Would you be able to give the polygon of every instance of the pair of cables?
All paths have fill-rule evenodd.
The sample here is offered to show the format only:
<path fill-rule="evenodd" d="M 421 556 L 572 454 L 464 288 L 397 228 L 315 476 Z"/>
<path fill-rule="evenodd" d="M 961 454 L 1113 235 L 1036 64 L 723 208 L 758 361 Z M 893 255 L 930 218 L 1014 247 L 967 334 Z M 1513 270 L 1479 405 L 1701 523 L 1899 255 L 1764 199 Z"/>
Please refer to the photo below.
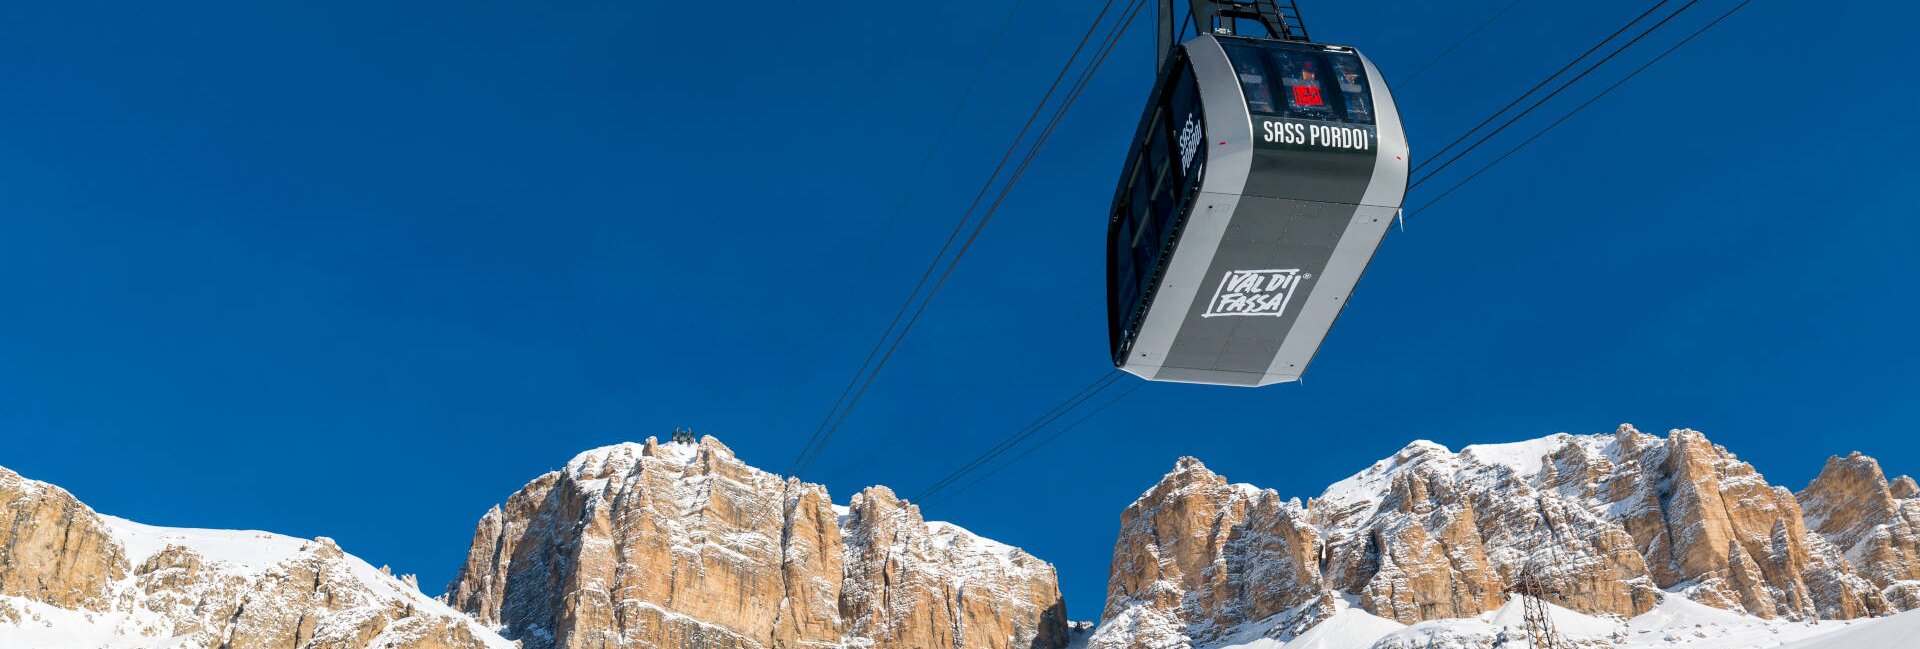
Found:
<path fill-rule="evenodd" d="M 1003 155 L 958 221 L 886 328 L 796 458 L 787 475 L 800 475 L 809 468 L 843 425 L 957 267 L 1035 159 L 1147 1 L 1135 0 L 1123 9 L 1099 43 L 1093 40 L 1117 1 L 1107 1 Z M 1061 94 L 1062 84 L 1079 63 L 1080 72 Z M 1036 133 L 1034 128 L 1050 104 L 1054 109 Z M 999 190 L 990 203 L 981 206 L 997 185 Z M 1008 165 L 1025 146 L 1017 164 L 1009 170 Z M 1004 182 L 999 181 L 1003 172 L 1008 173 Z M 1090 42 L 1095 45 L 1091 52 L 1086 48 Z M 1081 54 L 1090 54 L 1082 63 Z"/>

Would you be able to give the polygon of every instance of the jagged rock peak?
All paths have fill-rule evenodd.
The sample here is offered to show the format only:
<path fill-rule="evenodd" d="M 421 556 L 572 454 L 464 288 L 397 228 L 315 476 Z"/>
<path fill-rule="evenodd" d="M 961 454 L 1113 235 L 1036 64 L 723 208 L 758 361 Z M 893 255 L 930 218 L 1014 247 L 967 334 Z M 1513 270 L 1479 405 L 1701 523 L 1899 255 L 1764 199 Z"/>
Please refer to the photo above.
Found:
<path fill-rule="evenodd" d="M 1876 460 L 1856 451 L 1845 457 L 1831 456 L 1821 472 L 1798 496 L 1809 528 L 1842 553 L 1875 586 L 1888 607 L 1902 609 L 1920 607 L 1920 499 L 1913 496 L 1911 477 L 1888 482 Z"/>
<path fill-rule="evenodd" d="M 923 520 L 918 507 L 883 487 L 869 487 L 842 508 L 834 505 L 825 487 L 768 473 L 741 462 L 730 449 L 709 435 L 697 441 L 616 444 L 580 453 L 561 470 L 538 477 L 480 519 L 467 560 L 445 595 L 448 601 L 534 649 L 626 646 L 755 648 L 818 646 L 1001 648 L 1058 647 L 1066 638 L 1065 618 L 1053 567 L 1009 546 L 980 538 L 956 526 Z"/>
<path fill-rule="evenodd" d="M 1830 456 L 1820 473 L 1797 497 L 1805 509 L 1805 516 L 1811 527 L 1824 534 L 1839 534 L 1869 519 L 1892 511 L 1895 506 L 1895 497 L 1877 461 L 1855 451 L 1846 457 Z"/>
<path fill-rule="evenodd" d="M 1196 485 L 1207 485 L 1224 484 L 1224 479 L 1212 471 L 1198 458 L 1190 456 L 1183 456 L 1176 461 L 1174 467 L 1151 489 L 1142 495 L 1141 500 L 1153 497 L 1155 493 L 1181 489 Z"/>
<path fill-rule="evenodd" d="M 1916 483 L 1915 479 L 1909 476 L 1902 475 L 1890 482 L 1890 494 L 1899 499 L 1908 499 L 1920 497 L 1920 484 Z"/>
<path fill-rule="evenodd" d="M 699 460 L 703 455 L 724 460 L 737 460 L 733 451 L 711 435 L 702 437 L 698 443 L 674 442 L 660 443 L 656 437 L 647 437 L 643 443 L 623 442 L 581 452 L 568 461 L 564 471 L 576 479 L 601 479 L 629 472 L 646 458 L 686 465 Z"/>
<path fill-rule="evenodd" d="M 1167 646 L 1185 636 L 1188 622 L 1214 624 L 1210 629 L 1222 631 L 1228 616 L 1269 616 L 1316 599 L 1318 591 L 1285 588 L 1284 584 L 1318 580 L 1316 533 L 1298 499 L 1282 502 L 1275 492 L 1243 484 L 1231 484 L 1195 458 L 1181 458 L 1172 470 L 1122 513 L 1121 534 L 1115 546 L 1103 626 L 1090 640 L 1092 646 L 1125 647 Z M 1207 640 L 1220 635 L 1203 630 L 1194 639 Z"/>
<path fill-rule="evenodd" d="M 1310 604 L 1347 598 L 1369 614 L 1404 623 L 1447 617 L 1471 617 L 1501 608 L 1518 576 L 1529 573 L 1549 587 L 1552 603 L 1584 613 L 1630 616 L 1651 610 L 1662 598 L 1678 595 L 1717 607 L 1764 617 L 1849 618 L 1920 606 L 1920 573 L 1904 557 L 1920 556 L 1920 530 L 1907 529 L 1900 511 L 1920 488 L 1890 485 L 1869 457 L 1836 458 L 1799 500 L 1697 430 L 1676 428 L 1660 438 L 1623 423 L 1608 434 L 1561 434 L 1517 442 L 1469 445 L 1457 451 L 1423 439 L 1332 485 L 1304 506 L 1248 485 L 1235 485 L 1187 457 L 1122 513 L 1103 624 L 1089 646 L 1106 649 L 1158 646 L 1222 638 L 1284 611 L 1333 610 Z M 1825 511 L 1879 512 L 1866 520 L 1840 520 Z"/>
<path fill-rule="evenodd" d="M 1408 444 L 1395 454 L 1396 459 L 1406 460 L 1424 456 L 1441 455 L 1448 455 L 1453 452 L 1444 445 L 1431 440 L 1417 439 Z"/>

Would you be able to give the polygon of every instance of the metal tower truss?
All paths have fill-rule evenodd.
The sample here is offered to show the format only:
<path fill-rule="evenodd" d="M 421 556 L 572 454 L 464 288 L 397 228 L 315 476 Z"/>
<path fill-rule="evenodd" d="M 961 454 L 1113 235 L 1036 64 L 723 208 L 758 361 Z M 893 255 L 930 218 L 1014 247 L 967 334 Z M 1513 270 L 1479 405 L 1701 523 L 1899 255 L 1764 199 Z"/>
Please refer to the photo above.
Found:
<path fill-rule="evenodd" d="M 1207 34 L 1263 36 L 1274 40 L 1311 41 L 1295 0 L 1188 0 L 1190 18 L 1198 33 Z M 1179 21 L 1175 20 L 1174 0 L 1159 0 L 1157 32 L 1158 64 L 1164 64 L 1168 54 L 1176 43 Z M 1248 34 L 1242 32 L 1242 21 L 1259 25 L 1266 34 Z"/>

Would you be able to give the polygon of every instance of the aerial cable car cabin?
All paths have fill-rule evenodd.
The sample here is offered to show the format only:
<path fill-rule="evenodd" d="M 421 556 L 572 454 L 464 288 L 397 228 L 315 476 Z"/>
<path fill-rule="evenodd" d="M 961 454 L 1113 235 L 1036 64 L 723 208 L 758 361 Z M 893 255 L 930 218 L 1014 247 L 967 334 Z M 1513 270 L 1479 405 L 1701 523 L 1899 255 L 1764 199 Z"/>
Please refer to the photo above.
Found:
<path fill-rule="evenodd" d="M 1201 36 L 1173 45 L 1171 0 L 1161 0 L 1161 71 L 1138 127 L 1113 200 L 1107 240 L 1108 323 L 1115 367 L 1149 380 L 1257 387 L 1300 379 L 1400 210 L 1408 179 L 1408 145 L 1395 105 L 1380 71 L 1357 49 L 1308 41 L 1293 3 L 1192 0 L 1192 18 Z M 1267 37 L 1239 36 L 1237 24 L 1264 25 Z"/>

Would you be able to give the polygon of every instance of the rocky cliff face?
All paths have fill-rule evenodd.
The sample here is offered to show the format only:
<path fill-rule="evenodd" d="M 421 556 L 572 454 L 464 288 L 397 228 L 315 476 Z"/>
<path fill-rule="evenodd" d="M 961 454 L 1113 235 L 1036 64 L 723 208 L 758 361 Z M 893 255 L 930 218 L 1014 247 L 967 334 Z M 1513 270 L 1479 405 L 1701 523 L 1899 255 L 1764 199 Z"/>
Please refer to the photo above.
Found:
<path fill-rule="evenodd" d="M 1887 607 L 1905 610 L 1920 608 L 1920 491 L 1911 477 L 1902 476 L 1891 483 L 1885 478 L 1877 462 L 1856 452 L 1845 458 L 1831 457 L 1820 475 L 1798 495 L 1808 527 L 1842 553 L 1850 565 L 1873 584 L 1885 598 Z"/>
<path fill-rule="evenodd" d="M 824 487 L 778 476 L 748 466 L 710 436 L 697 443 L 623 444 L 582 453 L 561 470 L 539 477 L 481 518 L 465 565 L 448 589 L 447 601 L 534 649 L 839 647 L 1027 649 L 1064 647 L 1067 625 L 1053 567 L 1018 550 L 978 537 L 952 525 L 925 522 L 915 507 L 882 488 L 867 488 L 842 509 L 835 507 Z"/>
<path fill-rule="evenodd" d="M 171 649 L 233 649 L 279 647 L 298 649 L 507 649 L 512 644 L 420 592 L 413 585 L 348 555 L 327 539 L 305 540 L 265 533 L 152 527 L 97 514 L 65 491 L 0 468 L 0 646 L 47 648 L 84 647 L 167 647 Z"/>
<path fill-rule="evenodd" d="M 1502 607 L 1521 574 L 1536 575 L 1553 603 L 1584 613 L 1634 616 L 1672 595 L 1764 618 L 1851 618 L 1917 607 L 1920 571 L 1920 492 L 1908 478 L 1888 482 L 1869 457 L 1838 458 L 1797 498 L 1694 430 L 1677 430 L 1662 439 L 1624 426 L 1611 435 L 1557 436 L 1513 444 L 1470 446 L 1457 453 L 1430 442 L 1417 442 L 1304 503 L 1247 485 L 1235 485 L 1188 457 L 1123 513 L 1104 617 L 1089 646 L 1109 649 L 1200 645 L 1256 627 L 1272 638 L 1296 635 L 1350 603 L 1376 616 L 1403 623 L 1479 615 Z"/>

